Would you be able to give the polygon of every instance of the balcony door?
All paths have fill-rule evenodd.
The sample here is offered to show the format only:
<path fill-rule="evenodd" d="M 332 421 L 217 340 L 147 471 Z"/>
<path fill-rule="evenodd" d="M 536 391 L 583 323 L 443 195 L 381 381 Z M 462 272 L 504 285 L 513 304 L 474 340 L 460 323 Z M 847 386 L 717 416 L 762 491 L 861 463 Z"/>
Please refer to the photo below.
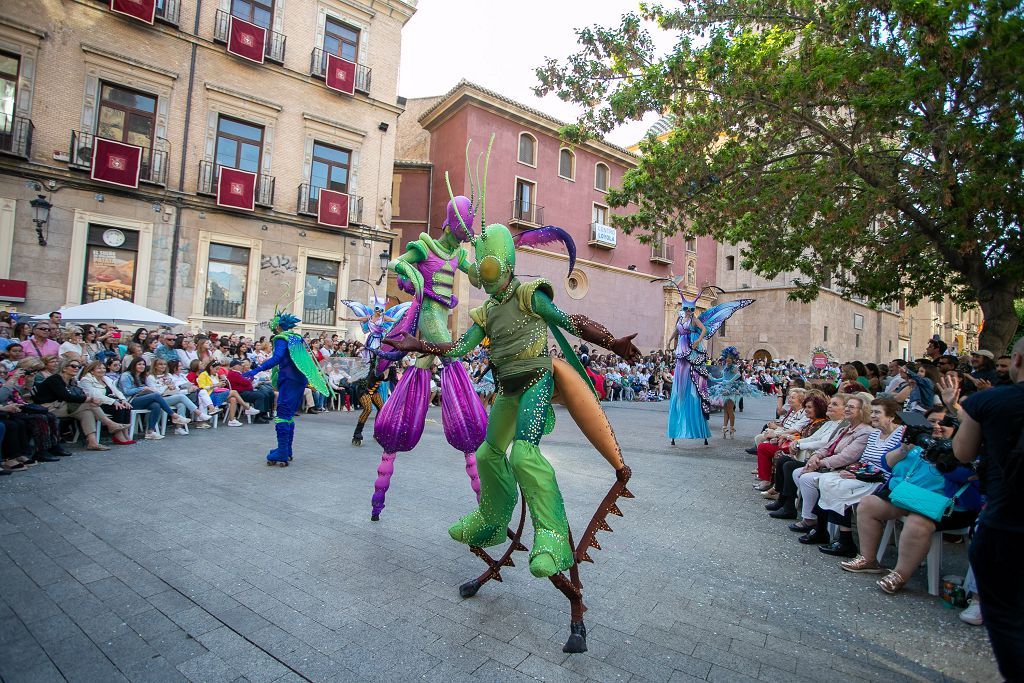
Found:
<path fill-rule="evenodd" d="M 0 52 L 0 138 L 6 143 L 14 133 L 14 116 L 17 99 L 17 86 L 19 70 L 19 58 L 11 54 Z M 10 149 L 10 144 L 4 144 L 1 149 Z"/>
<path fill-rule="evenodd" d="M 332 190 L 344 194 L 348 194 L 351 155 L 351 151 L 318 142 L 314 142 L 310 179 L 310 198 L 311 206 L 315 208 L 320 189 Z"/>
<path fill-rule="evenodd" d="M 137 146 L 142 148 L 140 177 L 146 179 L 150 178 L 151 152 L 155 135 L 155 125 L 157 102 L 156 96 L 151 95 L 108 83 L 101 83 L 101 97 L 96 132 L 97 136 Z"/>
<path fill-rule="evenodd" d="M 534 222 L 534 207 L 536 199 L 536 188 L 535 184 L 524 180 L 518 179 L 516 182 L 516 189 L 514 218 L 525 221 Z"/>
<path fill-rule="evenodd" d="M 269 31 L 271 27 L 274 5 L 273 0 L 232 0 L 231 5 L 231 14 L 238 18 L 261 27 Z"/>
<path fill-rule="evenodd" d="M 323 49 L 326 54 L 333 54 L 351 62 L 357 62 L 359 39 L 359 31 L 331 17 L 326 18 Z"/>

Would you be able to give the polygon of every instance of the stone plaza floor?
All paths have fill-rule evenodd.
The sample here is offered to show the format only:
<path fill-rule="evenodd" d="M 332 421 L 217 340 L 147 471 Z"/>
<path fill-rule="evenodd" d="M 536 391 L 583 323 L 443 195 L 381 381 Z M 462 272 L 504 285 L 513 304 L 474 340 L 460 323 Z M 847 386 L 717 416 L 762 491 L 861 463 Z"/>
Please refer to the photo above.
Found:
<path fill-rule="evenodd" d="M 637 498 L 618 501 L 625 517 L 608 517 L 614 532 L 599 534 L 595 563 L 582 565 L 590 652 L 569 656 L 560 651 L 568 633 L 568 604 L 549 582 L 530 576 L 524 555 L 471 599 L 460 599 L 457 586 L 482 572 L 483 563 L 445 534 L 448 525 L 474 506 L 461 455 L 445 444 L 438 409 L 432 407 L 422 443 L 413 454 L 400 454 L 382 520 L 371 523 L 369 505 L 380 452 L 372 438 L 356 449 L 349 444 L 356 413 L 331 413 L 298 419 L 295 462 L 288 468 L 268 468 L 262 459 L 273 438 L 272 426 L 222 427 L 101 453 L 84 453 L 0 479 L 0 674 L 4 681 L 376 681 L 504 681 L 537 679 L 557 681 L 810 681 L 997 680 L 984 629 L 965 625 L 940 599 L 927 595 L 923 567 L 899 596 L 887 596 L 874 586 L 875 576 L 843 573 L 836 560 L 799 543 L 783 522 L 767 518 L 761 497 L 751 491 L 751 457 L 741 452 L 775 405 L 760 398 L 739 415 L 737 439 L 722 441 L 718 415 L 711 447 L 690 443 L 672 448 L 663 436 L 668 404 L 609 404 L 608 412 L 635 475 L 629 486 Z M 558 425 L 541 445 L 557 471 L 572 525 L 580 531 L 613 481 L 613 471 L 583 438 L 564 410 L 557 409 Z M 944 544 L 943 574 L 964 574 L 965 546 Z"/>

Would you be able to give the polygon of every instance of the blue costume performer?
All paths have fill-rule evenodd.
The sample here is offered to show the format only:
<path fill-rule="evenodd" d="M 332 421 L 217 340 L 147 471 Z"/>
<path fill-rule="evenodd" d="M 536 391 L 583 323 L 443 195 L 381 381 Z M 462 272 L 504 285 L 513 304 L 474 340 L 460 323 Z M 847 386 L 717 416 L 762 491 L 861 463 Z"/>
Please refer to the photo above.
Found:
<path fill-rule="evenodd" d="M 724 411 L 723 422 L 723 438 L 733 437 L 735 432 L 735 411 L 736 403 L 743 398 L 763 395 L 760 391 L 743 380 L 739 370 L 739 353 L 735 346 L 729 346 L 721 351 L 720 365 L 713 366 L 709 374 L 709 386 L 708 393 L 711 399 L 711 404 L 722 407 Z"/>
<path fill-rule="evenodd" d="M 706 289 L 721 289 L 710 286 L 703 288 L 694 300 L 689 300 L 684 294 L 676 278 L 658 278 L 650 282 L 669 282 L 675 287 L 681 298 L 682 302 L 672 339 L 677 342 L 675 353 L 676 363 L 670 400 L 667 435 L 675 446 L 675 439 L 703 439 L 706 446 L 710 433 L 707 421 L 710 414 L 710 398 L 708 391 L 707 357 L 703 341 L 714 334 L 735 311 L 752 303 L 753 299 L 741 299 L 722 303 L 708 309 L 698 316 L 695 305 Z"/>
<path fill-rule="evenodd" d="M 276 311 L 270 323 L 274 346 L 273 356 L 244 375 L 250 378 L 263 371 L 273 369 L 273 383 L 278 392 L 275 426 L 278 441 L 277 448 L 271 450 L 266 457 L 268 465 L 287 466 L 292 459 L 292 443 L 294 435 L 294 416 L 299 410 L 307 384 L 325 396 L 332 396 L 333 392 L 325 381 L 318 365 L 311 355 L 301 335 L 292 330 L 300 321 L 298 317 L 282 311 Z"/>

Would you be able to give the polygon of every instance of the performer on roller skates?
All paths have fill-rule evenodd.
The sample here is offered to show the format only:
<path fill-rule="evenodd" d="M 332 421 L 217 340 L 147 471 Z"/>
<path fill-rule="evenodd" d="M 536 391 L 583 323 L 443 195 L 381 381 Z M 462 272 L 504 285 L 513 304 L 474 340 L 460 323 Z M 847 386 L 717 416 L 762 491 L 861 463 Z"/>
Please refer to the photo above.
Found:
<path fill-rule="evenodd" d="M 300 407 L 305 389 L 309 384 L 315 390 L 328 397 L 333 394 L 318 365 L 311 355 L 301 335 L 292 330 L 300 321 L 298 317 L 276 309 L 275 314 L 269 324 L 273 336 L 274 351 L 271 357 L 245 374 L 248 379 L 261 372 L 272 369 L 272 382 L 278 391 L 277 410 L 274 422 L 277 438 L 277 448 L 272 449 L 266 457 L 268 465 L 287 466 L 292 459 L 292 443 L 294 435 L 294 416 Z"/>

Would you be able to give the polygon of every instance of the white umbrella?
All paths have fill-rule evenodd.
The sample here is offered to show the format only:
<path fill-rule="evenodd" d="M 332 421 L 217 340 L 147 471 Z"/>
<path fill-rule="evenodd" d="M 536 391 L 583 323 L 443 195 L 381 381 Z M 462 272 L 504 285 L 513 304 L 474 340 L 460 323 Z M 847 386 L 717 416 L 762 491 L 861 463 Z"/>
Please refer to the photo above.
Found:
<path fill-rule="evenodd" d="M 185 325 L 183 321 L 137 304 L 117 298 L 111 298 L 90 303 L 61 309 L 62 323 L 88 323 L 109 322 L 114 323 L 170 326 Z M 48 313 L 32 317 L 33 320 L 43 320 L 48 319 Z"/>

